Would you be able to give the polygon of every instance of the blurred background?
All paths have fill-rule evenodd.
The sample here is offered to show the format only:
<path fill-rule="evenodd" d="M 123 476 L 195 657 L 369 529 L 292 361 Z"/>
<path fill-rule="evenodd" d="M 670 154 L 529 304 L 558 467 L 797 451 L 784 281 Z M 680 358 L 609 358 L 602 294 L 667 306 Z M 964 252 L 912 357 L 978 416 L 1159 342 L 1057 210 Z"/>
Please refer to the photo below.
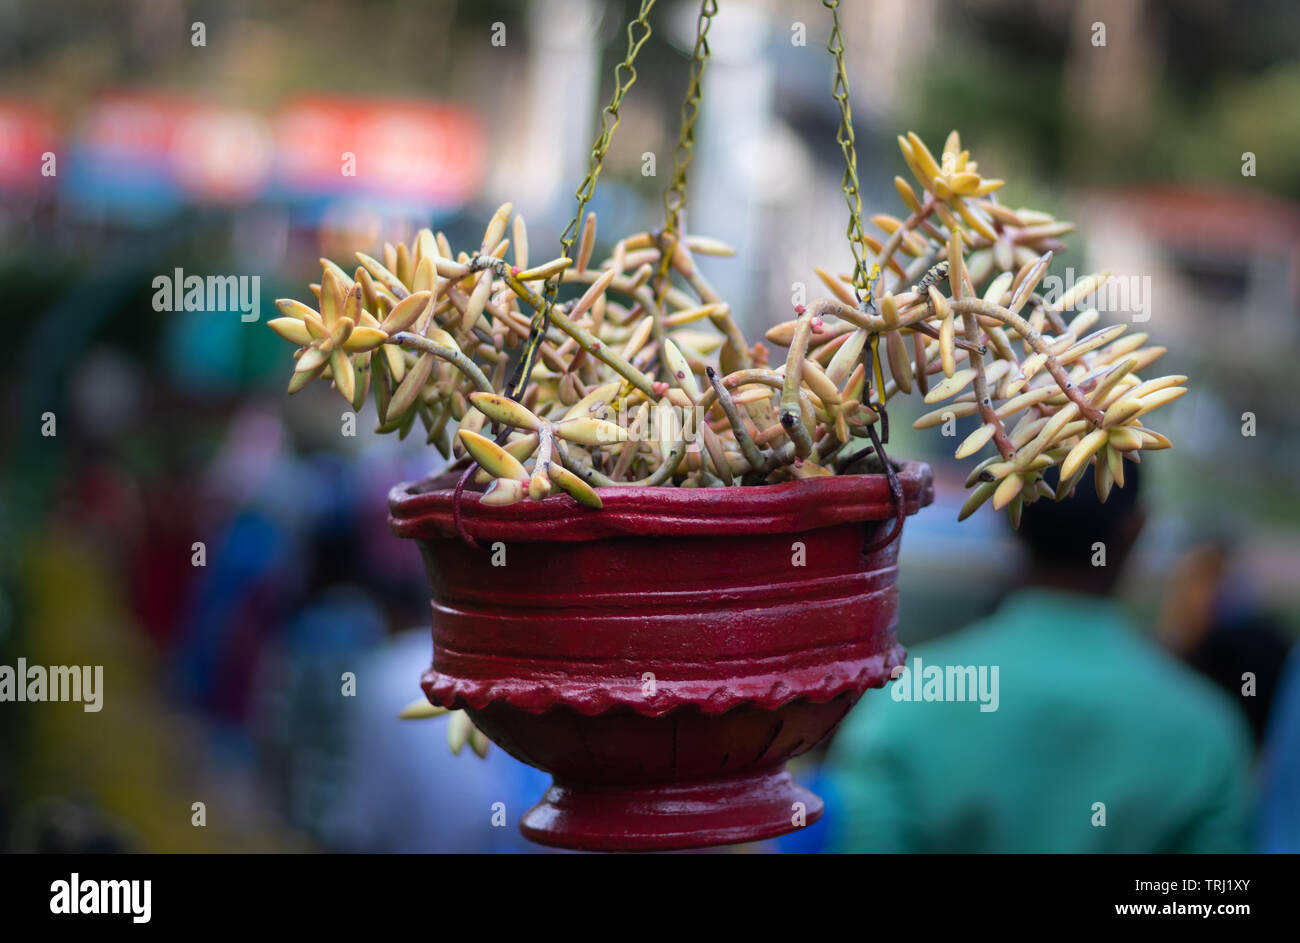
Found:
<path fill-rule="evenodd" d="M 635 4 L 589 0 L 486 2 L 287 0 L 280 2 L 0 0 L 0 275 L 6 367 L 0 375 L 0 664 L 103 664 L 105 709 L 89 714 L 74 704 L 0 704 L 0 848 L 178 851 L 321 850 L 529 850 L 512 826 L 548 781 L 493 749 L 487 761 L 446 755 L 444 721 L 397 723 L 429 660 L 427 592 L 416 549 L 387 534 L 387 488 L 435 470 L 438 456 L 418 441 L 375 436 L 369 405 L 352 436 L 341 434 L 340 399 L 320 384 L 286 398 L 290 349 L 264 326 L 276 297 L 304 297 L 320 256 L 372 252 L 429 224 L 459 243 L 476 240 L 493 208 L 508 199 L 526 219 L 538 259 L 567 222 Z M 1081 226 L 1052 269 L 1143 276 L 1145 329 L 1170 347 L 1161 371 L 1189 374 L 1191 393 L 1163 411 L 1176 448 L 1143 463 L 1149 522 L 1123 588 L 1124 602 L 1159 644 L 1225 685 L 1261 739 L 1287 651 L 1300 628 L 1300 454 L 1295 386 L 1300 280 L 1300 8 L 1290 0 L 963 0 L 874 0 L 842 10 L 865 208 L 897 214 L 898 133 L 914 129 L 935 149 L 955 126 L 986 174 L 1009 179 L 1003 202 L 1048 210 Z M 729 241 L 738 255 L 708 262 L 708 275 L 753 340 L 788 314 L 796 282 L 820 295 L 812 267 L 849 270 L 826 11 L 815 0 L 722 0 L 714 24 L 689 194 L 691 230 Z M 1005 589 L 1012 544 L 1001 516 L 987 508 L 957 527 L 965 471 L 951 460 L 953 441 L 907 428 L 922 404 L 897 405 L 892 451 L 935 464 L 937 504 L 909 523 L 903 546 L 901 641 L 923 642 L 987 613 Z M 617 235 L 659 225 L 694 31 L 696 3 L 661 0 L 594 199 L 603 253 Z M 260 277 L 260 319 L 229 311 L 156 311 L 154 280 L 183 273 Z M 1254 700 L 1240 697 L 1239 660 L 1247 649 L 1261 686 Z M 492 827 L 486 808 L 504 801 L 511 827 Z M 356 697 L 338 696 L 344 671 L 356 675 Z M 355 155 L 355 176 L 339 172 L 343 153 Z"/>

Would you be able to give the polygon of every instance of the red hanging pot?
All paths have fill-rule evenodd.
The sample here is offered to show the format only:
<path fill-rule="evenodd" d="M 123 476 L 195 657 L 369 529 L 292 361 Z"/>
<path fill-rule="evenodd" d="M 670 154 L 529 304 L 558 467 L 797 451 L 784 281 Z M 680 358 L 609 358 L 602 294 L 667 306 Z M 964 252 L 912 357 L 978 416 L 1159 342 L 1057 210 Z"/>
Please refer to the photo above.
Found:
<path fill-rule="evenodd" d="M 451 709 L 466 709 L 476 726 L 511 755 L 554 776 L 550 790 L 520 821 L 523 835 L 542 844 L 586 850 L 666 850 L 758 840 L 786 833 L 820 818 L 823 802 L 793 781 L 784 764 L 830 734 L 867 688 L 882 686 L 906 654 L 896 641 L 898 540 L 872 553 L 863 550 L 895 523 L 885 475 L 827 477 L 767 486 L 704 489 L 627 487 L 599 489 L 605 508 L 593 511 L 564 496 L 498 508 L 481 506 L 475 493 L 462 495 L 462 524 L 485 548 L 476 552 L 455 536 L 453 490 L 436 481 L 395 487 L 389 497 L 391 529 L 419 543 L 432 588 L 434 655 L 421 685 L 432 703 Z M 930 467 L 908 462 L 899 471 L 907 515 L 933 499 Z"/>

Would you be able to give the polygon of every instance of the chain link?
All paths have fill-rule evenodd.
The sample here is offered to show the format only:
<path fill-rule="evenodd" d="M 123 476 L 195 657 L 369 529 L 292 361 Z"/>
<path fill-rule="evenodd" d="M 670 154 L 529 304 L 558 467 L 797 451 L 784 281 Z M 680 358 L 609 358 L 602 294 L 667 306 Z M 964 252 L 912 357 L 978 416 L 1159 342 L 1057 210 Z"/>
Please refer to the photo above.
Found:
<path fill-rule="evenodd" d="M 855 138 L 849 101 L 849 84 L 844 57 L 844 44 L 838 16 L 839 0 L 822 0 L 823 6 L 831 12 L 832 26 L 827 48 L 832 55 L 835 66 L 832 94 L 839 107 L 841 119 L 837 137 L 846 164 L 841 186 L 849 212 L 849 221 L 846 233 L 855 262 L 854 273 L 854 288 L 861 308 L 870 314 L 875 310 L 874 290 L 880 281 L 881 271 L 879 261 L 874 259 L 868 266 L 866 237 L 861 217 L 861 198 L 857 170 Z M 883 370 L 879 353 L 879 335 L 873 333 L 870 338 L 872 375 L 877 401 L 872 404 L 885 420 L 884 429 L 889 429 L 885 415 Z"/>
<path fill-rule="evenodd" d="M 832 27 L 827 49 L 833 56 L 835 67 L 832 94 L 839 107 L 841 120 L 836 139 L 841 148 L 845 164 L 841 187 L 849 212 L 849 221 L 846 233 L 855 262 L 854 275 L 854 286 L 860 301 L 872 302 L 871 296 L 863 300 L 862 295 L 874 285 L 880 274 L 879 265 L 873 261 L 869 267 L 866 260 L 867 244 L 861 218 L 861 199 L 857 171 L 855 140 L 849 98 L 849 83 L 844 58 L 844 44 L 838 16 L 839 0 L 822 0 L 824 6 L 832 13 Z"/>
<path fill-rule="evenodd" d="M 716 0 L 702 0 L 697 21 L 697 31 L 686 94 L 681 107 L 679 137 L 674 153 L 674 164 L 672 176 L 664 197 L 665 224 L 659 235 L 660 262 L 654 285 L 654 295 L 658 313 L 662 314 L 666 296 L 670 284 L 669 271 L 674 253 L 673 248 L 678 233 L 681 209 L 685 206 L 687 171 L 693 155 L 694 127 L 698 114 L 703 70 L 710 53 L 707 36 L 713 17 L 717 11 Z"/>
<path fill-rule="evenodd" d="M 692 60 L 686 95 L 681 108 L 679 137 L 674 154 L 674 166 L 670 185 L 665 194 L 665 231 L 670 234 L 676 234 L 680 212 L 685 203 L 687 171 L 693 157 L 694 127 L 698 116 L 701 93 L 701 78 L 710 53 L 707 36 L 713 17 L 717 12 L 717 0 L 702 0 L 697 20 L 697 33 L 692 55 Z"/>
<path fill-rule="evenodd" d="M 642 0 L 637 18 L 627 25 L 627 50 L 624 60 L 616 66 L 614 75 L 615 85 L 613 96 L 601 115 L 601 130 L 593 147 L 587 174 L 575 193 L 577 208 L 575 214 L 561 235 L 562 256 L 567 257 L 577 237 L 585 211 L 603 167 L 603 162 L 614 133 L 620 122 L 620 110 L 623 97 L 636 81 L 637 75 L 634 63 L 641 48 L 650 37 L 652 32 L 648 19 L 656 0 Z M 555 282 L 547 284 L 552 294 Z"/>
<path fill-rule="evenodd" d="M 873 260 L 868 266 L 866 237 L 861 217 L 861 198 L 857 170 L 855 138 L 849 101 L 849 84 L 844 57 L 844 44 L 838 16 L 839 0 L 822 0 L 823 6 L 831 12 L 832 26 L 827 48 L 832 55 L 835 65 L 832 94 L 839 107 L 841 120 L 837 138 L 846 165 L 841 187 L 849 212 L 849 221 L 846 233 L 855 262 L 854 273 L 854 287 L 860 308 L 869 313 L 876 311 L 874 293 L 881 280 L 880 260 Z M 879 334 L 871 333 L 870 340 L 872 379 L 876 400 L 871 404 L 880 416 L 884 443 L 888 441 L 888 418 L 885 407 L 883 369 L 879 351 Z M 873 440 L 878 456 L 889 472 L 893 474 L 881 442 L 877 441 L 873 431 Z"/>
<path fill-rule="evenodd" d="M 635 59 L 652 32 L 648 19 L 656 0 L 641 0 L 638 16 L 627 26 L 627 49 L 624 60 L 616 66 L 614 74 L 614 91 L 610 101 L 601 114 L 601 128 L 592 150 L 586 175 L 575 192 L 577 206 L 575 214 L 561 234 L 561 256 L 568 258 L 579 232 L 579 228 L 599 177 L 613 135 L 619 124 L 622 99 L 637 79 Z M 539 348 L 550 326 L 550 313 L 558 292 L 560 277 L 556 276 L 547 282 L 543 294 L 542 310 L 535 312 L 530 333 L 509 385 L 509 396 L 517 401 L 526 389 Z"/>

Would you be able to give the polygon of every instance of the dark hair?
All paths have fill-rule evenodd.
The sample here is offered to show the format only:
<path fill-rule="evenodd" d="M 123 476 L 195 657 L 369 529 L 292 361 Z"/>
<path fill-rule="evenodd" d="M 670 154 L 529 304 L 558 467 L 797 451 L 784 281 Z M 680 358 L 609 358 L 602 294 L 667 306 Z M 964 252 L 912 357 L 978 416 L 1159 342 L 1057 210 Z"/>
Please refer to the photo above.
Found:
<path fill-rule="evenodd" d="M 1095 542 L 1101 541 L 1114 551 L 1128 550 L 1116 546 L 1117 540 L 1125 538 L 1124 527 L 1136 510 L 1140 488 L 1139 465 L 1126 460 L 1124 467 L 1125 487 L 1113 486 L 1106 501 L 1102 502 L 1097 495 L 1091 470 L 1081 478 L 1072 495 L 1059 501 L 1042 498 L 1024 507 L 1018 533 L 1035 560 L 1070 564 L 1090 560 Z M 1053 467 L 1044 472 L 1044 479 L 1054 490 L 1059 484 L 1058 468 Z"/>

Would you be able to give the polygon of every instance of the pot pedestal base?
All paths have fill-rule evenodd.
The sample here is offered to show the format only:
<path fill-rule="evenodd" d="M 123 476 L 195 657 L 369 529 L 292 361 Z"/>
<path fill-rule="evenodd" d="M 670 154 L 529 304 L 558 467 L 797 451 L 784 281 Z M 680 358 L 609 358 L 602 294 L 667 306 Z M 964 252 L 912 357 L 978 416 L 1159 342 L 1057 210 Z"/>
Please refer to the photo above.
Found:
<path fill-rule="evenodd" d="M 817 821 L 823 813 L 823 800 L 797 784 L 783 765 L 740 776 L 704 781 L 623 787 L 595 786 L 555 781 L 541 801 L 524 815 L 519 829 L 527 839 L 550 846 L 597 851 L 667 851 L 762 840 L 786 834 Z"/>

